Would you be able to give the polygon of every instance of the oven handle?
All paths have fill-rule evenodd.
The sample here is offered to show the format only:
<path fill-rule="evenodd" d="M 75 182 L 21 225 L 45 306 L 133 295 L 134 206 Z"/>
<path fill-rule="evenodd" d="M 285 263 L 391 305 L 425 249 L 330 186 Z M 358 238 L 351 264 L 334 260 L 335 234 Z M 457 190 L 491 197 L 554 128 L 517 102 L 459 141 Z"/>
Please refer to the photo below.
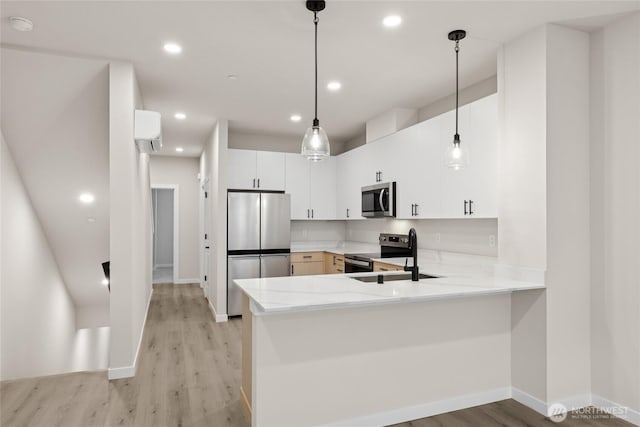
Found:
<path fill-rule="evenodd" d="M 384 192 L 389 190 L 384 189 L 380 191 L 379 198 L 379 202 L 383 212 L 386 212 L 387 210 L 383 203 L 383 200 Z"/>
<path fill-rule="evenodd" d="M 345 257 L 344 261 L 346 265 L 347 264 L 355 265 L 367 268 L 370 266 L 370 263 L 368 262 L 361 261 L 348 258 Z"/>

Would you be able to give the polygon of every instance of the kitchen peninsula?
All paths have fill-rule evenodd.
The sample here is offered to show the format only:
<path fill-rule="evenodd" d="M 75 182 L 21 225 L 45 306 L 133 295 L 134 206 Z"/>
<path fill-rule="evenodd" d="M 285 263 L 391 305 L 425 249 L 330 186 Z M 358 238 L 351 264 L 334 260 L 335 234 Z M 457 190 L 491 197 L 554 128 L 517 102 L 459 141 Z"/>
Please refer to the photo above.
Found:
<path fill-rule="evenodd" d="M 474 275 L 461 267 L 426 264 L 420 272 L 441 277 L 412 282 L 408 280 L 389 281 L 391 275 L 406 274 L 402 272 L 385 272 L 385 284 L 361 282 L 355 278 L 378 273 L 365 273 L 236 280 L 236 284 L 244 291 L 243 332 L 242 393 L 255 427 L 328 425 L 335 426 L 363 426 L 386 425 L 511 397 L 510 374 L 511 291 L 544 292 L 544 284 L 515 281 L 482 274 Z"/>

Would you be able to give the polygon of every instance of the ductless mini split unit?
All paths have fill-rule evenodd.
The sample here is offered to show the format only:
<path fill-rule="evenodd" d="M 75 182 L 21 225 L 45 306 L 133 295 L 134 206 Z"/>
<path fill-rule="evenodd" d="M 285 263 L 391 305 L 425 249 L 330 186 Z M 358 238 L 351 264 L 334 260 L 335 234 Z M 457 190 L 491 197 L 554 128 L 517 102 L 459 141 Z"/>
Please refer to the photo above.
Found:
<path fill-rule="evenodd" d="M 161 120 L 161 116 L 158 112 L 142 110 L 135 110 L 134 125 L 135 142 L 140 152 L 148 154 L 158 152 L 162 147 Z"/>

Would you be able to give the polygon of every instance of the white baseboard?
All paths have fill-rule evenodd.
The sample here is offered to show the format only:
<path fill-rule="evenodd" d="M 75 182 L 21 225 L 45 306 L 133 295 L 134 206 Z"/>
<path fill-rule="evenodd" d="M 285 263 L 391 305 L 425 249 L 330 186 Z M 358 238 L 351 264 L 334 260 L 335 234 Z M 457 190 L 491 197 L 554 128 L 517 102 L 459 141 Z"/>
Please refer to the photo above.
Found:
<path fill-rule="evenodd" d="M 147 303 L 145 313 L 138 344 L 136 351 L 134 360 L 132 366 L 128 366 L 108 369 L 108 379 L 111 380 L 125 378 L 134 377 L 136 373 L 139 358 L 139 354 L 146 325 L 146 321 L 148 316 L 150 304 L 152 298 L 153 292 L 153 286 L 151 286 L 151 289 Z"/>
<path fill-rule="evenodd" d="M 328 424 L 328 426 L 335 427 L 361 427 L 382 426 L 399 423 L 449 412 L 503 400 L 511 397 L 511 388 L 505 387 L 442 400 L 399 409 L 372 414 Z"/>
<path fill-rule="evenodd" d="M 611 414 L 615 416 L 631 423 L 637 426 L 640 426 L 640 411 L 629 408 L 594 394 L 592 397 L 592 405 L 604 411 L 610 412 Z M 617 408 L 624 408 L 626 413 L 617 413 Z"/>
<path fill-rule="evenodd" d="M 217 323 L 224 322 L 228 321 L 228 315 L 226 314 L 218 314 L 213 306 L 209 300 L 209 306 L 214 318 Z"/>
<path fill-rule="evenodd" d="M 511 398 L 545 416 L 547 416 L 548 410 L 546 402 L 543 401 L 531 395 L 516 388 L 512 387 L 511 390 Z"/>
<path fill-rule="evenodd" d="M 176 284 L 199 284 L 200 282 L 201 281 L 197 278 L 193 278 L 191 279 L 182 279 L 174 280 L 173 283 Z"/>

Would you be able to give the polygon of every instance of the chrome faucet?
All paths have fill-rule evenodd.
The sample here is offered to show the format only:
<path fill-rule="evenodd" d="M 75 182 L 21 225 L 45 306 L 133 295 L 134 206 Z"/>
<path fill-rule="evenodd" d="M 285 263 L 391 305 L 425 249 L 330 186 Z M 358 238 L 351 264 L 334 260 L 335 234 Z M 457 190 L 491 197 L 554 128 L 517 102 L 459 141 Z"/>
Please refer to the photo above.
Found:
<path fill-rule="evenodd" d="M 417 238 L 417 234 L 415 228 L 410 228 L 408 236 L 409 242 L 409 248 L 411 251 L 411 255 L 413 258 L 413 263 L 412 267 L 408 267 L 406 260 L 405 263 L 404 271 L 411 271 L 411 281 L 419 281 L 419 268 L 417 264 L 417 253 L 418 247 Z"/>

